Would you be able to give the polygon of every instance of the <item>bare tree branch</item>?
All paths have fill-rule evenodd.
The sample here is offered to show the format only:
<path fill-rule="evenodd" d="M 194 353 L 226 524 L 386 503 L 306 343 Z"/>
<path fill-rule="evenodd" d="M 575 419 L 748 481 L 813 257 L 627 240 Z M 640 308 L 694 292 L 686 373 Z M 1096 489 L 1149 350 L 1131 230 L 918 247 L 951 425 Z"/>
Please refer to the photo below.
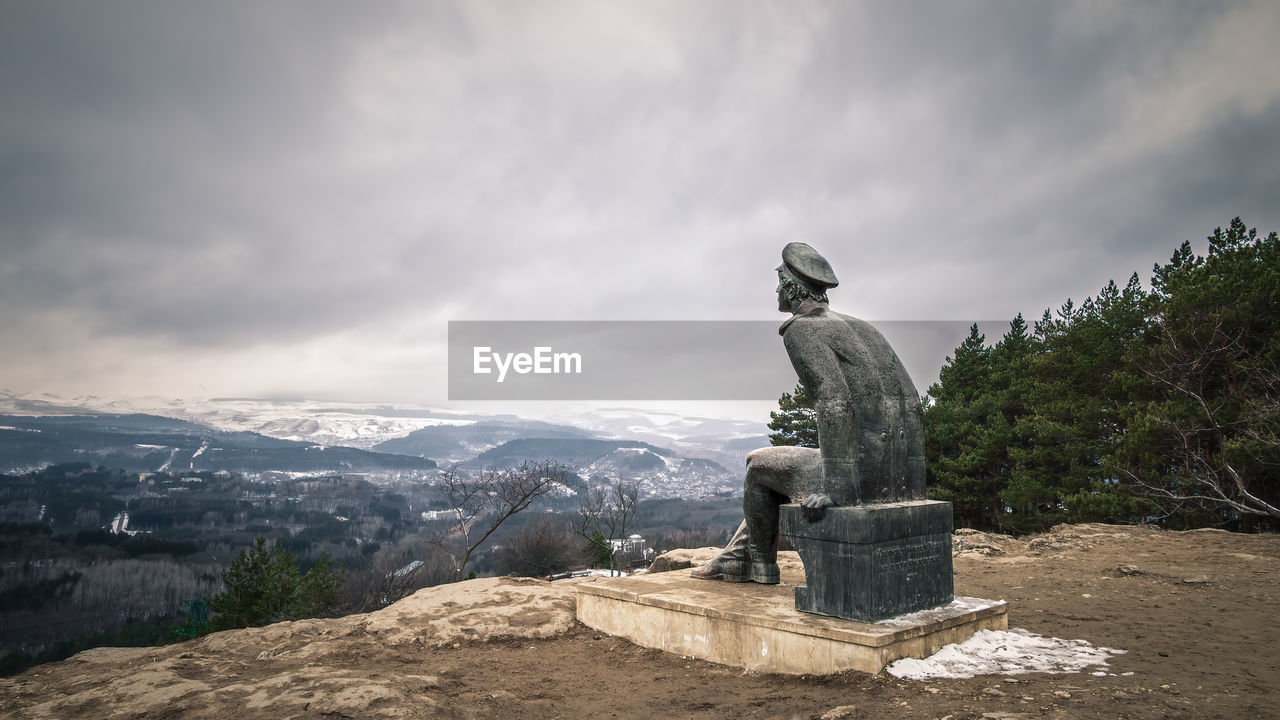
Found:
<path fill-rule="evenodd" d="M 394 545 L 379 549 L 371 558 L 368 566 L 344 586 L 344 607 L 350 612 L 364 612 L 385 607 L 419 589 L 451 581 L 455 574 L 455 564 L 448 554 L 434 541 L 420 537 L 409 537 Z"/>
<path fill-rule="evenodd" d="M 574 532 L 592 542 L 609 541 L 615 539 L 626 539 L 629 530 L 634 527 L 638 503 L 641 493 L 642 480 L 631 480 L 615 479 L 606 484 L 601 484 L 591 487 L 581 496 L 578 516 L 574 523 Z"/>
<path fill-rule="evenodd" d="M 1226 328 L 1220 319 L 1202 324 L 1189 333 L 1174 332 L 1162 317 L 1155 325 L 1159 340 L 1151 346 L 1150 364 L 1141 369 L 1148 379 L 1171 395 L 1168 402 L 1150 404 L 1150 414 L 1172 440 L 1175 465 L 1172 473 L 1150 469 L 1120 468 L 1149 499 L 1170 514 L 1173 508 L 1193 504 L 1204 508 L 1225 507 L 1245 515 L 1280 518 L 1280 508 L 1255 493 L 1253 482 L 1241 474 L 1234 457 L 1243 452 L 1256 466 L 1275 467 L 1264 455 L 1274 457 L 1280 423 L 1280 376 L 1273 364 L 1255 363 L 1245 367 L 1240 360 L 1249 356 L 1243 328 Z M 1190 402 L 1180 405 L 1172 401 L 1176 396 Z"/>
<path fill-rule="evenodd" d="M 445 472 L 441 479 L 441 489 L 456 515 L 447 536 L 437 537 L 435 541 L 446 552 L 453 562 L 455 580 L 461 579 L 466 566 L 475 550 L 487 540 L 492 533 L 510 517 L 526 509 L 534 500 L 550 491 L 563 475 L 563 468 L 550 461 L 524 463 L 518 468 L 484 471 L 471 475 L 461 472 L 456 465 Z M 461 553 L 454 553 L 449 540 L 454 537 L 461 538 Z"/>

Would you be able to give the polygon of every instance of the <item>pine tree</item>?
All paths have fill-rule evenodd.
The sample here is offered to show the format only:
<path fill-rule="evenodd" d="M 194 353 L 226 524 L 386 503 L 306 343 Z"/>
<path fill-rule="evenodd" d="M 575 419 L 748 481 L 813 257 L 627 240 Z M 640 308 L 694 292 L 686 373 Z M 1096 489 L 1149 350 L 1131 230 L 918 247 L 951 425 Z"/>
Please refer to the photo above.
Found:
<path fill-rule="evenodd" d="M 988 418 L 987 449 L 1000 491 L 997 525 L 1003 532 L 1024 530 L 1024 518 L 1037 515 L 1045 494 L 1041 488 L 1030 488 L 1018 482 L 1018 459 L 1028 448 L 1025 421 L 1032 412 L 1030 401 L 1034 387 L 1031 367 L 1043 348 L 1030 333 L 1020 312 L 1010 323 L 1010 328 L 992 350 L 990 392 L 995 404 L 995 412 Z"/>
<path fill-rule="evenodd" d="M 770 435 L 770 443 L 775 446 L 797 446 L 818 448 L 818 429 L 816 412 L 811 399 L 802 384 L 797 383 L 793 393 L 783 393 L 778 401 L 779 409 L 771 412 L 768 427 L 775 432 Z"/>
<path fill-rule="evenodd" d="M 1005 520 L 1005 529 L 1023 532 L 1042 530 L 1061 522 L 1123 520 L 1135 512 L 1127 494 L 1116 484 L 1114 474 L 1105 468 L 1105 460 L 1124 429 L 1122 414 L 1131 401 L 1125 377 L 1125 355 L 1144 334 L 1146 297 L 1135 273 L 1122 292 L 1112 281 L 1094 298 L 1088 298 L 1077 307 L 1068 299 L 1055 318 L 1047 311 L 1035 328 L 1034 338 L 1042 347 L 1025 370 L 1027 411 L 1018 422 L 1020 445 L 1012 450 L 1013 470 L 1004 498 L 1012 513 Z"/>
<path fill-rule="evenodd" d="M 279 546 L 267 546 L 265 537 L 258 537 L 254 548 L 243 550 L 221 575 L 226 588 L 208 601 L 214 615 L 209 628 L 216 630 L 260 626 L 275 622 L 313 616 L 333 608 L 341 576 L 326 556 L 304 575 L 300 573 L 293 554 Z"/>
<path fill-rule="evenodd" d="M 991 392 L 991 349 L 985 345 L 985 338 L 974 323 L 968 335 L 940 372 L 940 381 L 929 388 L 927 395 L 929 400 L 924 415 L 926 457 L 930 498 L 952 502 L 957 523 L 970 527 L 995 528 L 1000 507 L 998 494 L 1001 487 L 1001 441 L 1008 436 L 1007 424 L 1002 425 L 998 399 Z"/>

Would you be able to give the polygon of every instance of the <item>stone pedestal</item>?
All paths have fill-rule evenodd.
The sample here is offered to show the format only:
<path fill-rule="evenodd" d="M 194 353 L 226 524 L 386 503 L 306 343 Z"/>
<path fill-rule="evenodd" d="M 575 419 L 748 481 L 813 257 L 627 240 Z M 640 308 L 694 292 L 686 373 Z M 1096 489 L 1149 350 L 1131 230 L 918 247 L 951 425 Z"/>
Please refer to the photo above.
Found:
<path fill-rule="evenodd" d="M 949 604 L 953 598 L 953 576 L 951 544 L 952 504 L 930 500 L 830 508 L 816 524 L 806 521 L 798 504 L 783 505 L 780 514 L 780 532 L 797 550 L 805 567 L 806 585 L 795 588 L 795 608 L 801 611 L 865 622 L 872 622 Z"/>
<path fill-rule="evenodd" d="M 875 673 L 902 657 L 926 658 L 948 644 L 963 642 L 982 629 L 1002 630 L 1008 627 L 1005 602 L 959 597 L 939 607 L 897 617 L 878 623 L 865 623 L 799 612 L 794 608 L 793 590 L 800 573 L 791 574 L 784 568 L 781 586 L 693 579 L 686 570 L 622 578 L 597 578 L 577 586 L 577 619 L 586 625 L 640 645 L 755 671 L 794 674 L 825 674 L 851 670 Z"/>

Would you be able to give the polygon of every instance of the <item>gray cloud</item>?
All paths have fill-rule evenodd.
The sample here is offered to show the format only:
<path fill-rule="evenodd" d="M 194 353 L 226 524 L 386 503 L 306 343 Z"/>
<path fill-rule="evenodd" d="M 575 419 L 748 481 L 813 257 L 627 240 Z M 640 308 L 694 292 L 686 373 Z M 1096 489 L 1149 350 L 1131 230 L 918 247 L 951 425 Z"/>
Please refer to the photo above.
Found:
<path fill-rule="evenodd" d="M 13 348 L 0 373 L 36 390 L 97 381 L 105 394 L 151 391 L 125 358 L 83 366 L 68 358 L 140 346 L 170 359 L 165 389 L 196 385 L 195 370 L 246 362 L 246 348 L 266 347 L 255 388 L 291 394 L 289 363 L 312 356 L 305 392 L 385 397 L 412 383 L 410 367 L 440 373 L 446 319 L 767 319 L 780 246 L 805 239 L 827 254 L 844 281 L 832 298 L 838 309 L 876 319 L 959 319 L 1031 315 L 1163 261 L 1181 239 L 1197 240 L 1236 214 L 1265 231 L 1280 227 L 1280 84 L 1274 79 L 1280 11 L 1274 4 L 910 3 L 476 3 L 7 3 L 0 14 L 0 293 L 0 336 Z M 251 373 L 225 370 L 225 385 Z"/>

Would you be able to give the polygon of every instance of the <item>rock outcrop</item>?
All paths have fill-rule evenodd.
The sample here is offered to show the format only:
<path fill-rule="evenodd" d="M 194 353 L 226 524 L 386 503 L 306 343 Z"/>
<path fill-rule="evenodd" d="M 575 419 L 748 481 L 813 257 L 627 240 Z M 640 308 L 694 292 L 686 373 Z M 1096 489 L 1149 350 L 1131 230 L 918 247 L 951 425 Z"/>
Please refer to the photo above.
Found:
<path fill-rule="evenodd" d="M 377 612 L 330 619 L 313 619 L 217 633 L 178 645 L 144 648 L 100 648 L 83 652 L 61 663 L 42 667 L 0 683 L 0 698 L 6 717 L 56 720 L 69 717 L 124 718 L 182 717 L 219 719 L 328 717 L 349 718 L 423 718 L 437 715 L 432 709 L 441 701 L 440 678 L 427 668 L 413 668 L 415 650 L 467 642 L 546 638 L 562 634 L 575 626 L 574 586 L 521 578 L 485 578 L 425 589 Z"/>

